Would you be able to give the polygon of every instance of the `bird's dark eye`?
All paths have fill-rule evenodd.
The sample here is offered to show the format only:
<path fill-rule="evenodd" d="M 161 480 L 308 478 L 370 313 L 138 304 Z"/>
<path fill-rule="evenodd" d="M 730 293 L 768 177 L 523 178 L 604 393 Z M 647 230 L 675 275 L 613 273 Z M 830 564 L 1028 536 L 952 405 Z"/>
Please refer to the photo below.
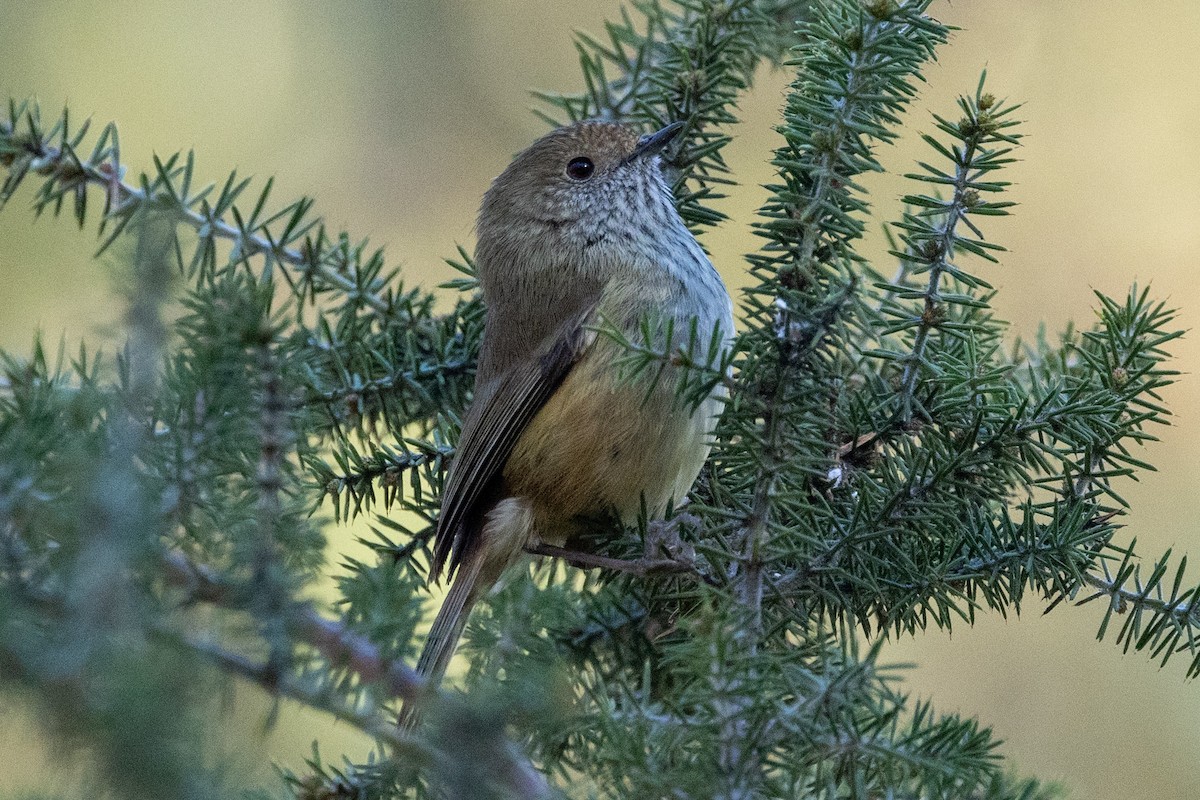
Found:
<path fill-rule="evenodd" d="M 581 156 L 573 158 L 567 165 L 566 174 L 572 179 L 578 181 L 584 181 L 590 178 L 594 174 L 595 166 L 591 159 Z"/>

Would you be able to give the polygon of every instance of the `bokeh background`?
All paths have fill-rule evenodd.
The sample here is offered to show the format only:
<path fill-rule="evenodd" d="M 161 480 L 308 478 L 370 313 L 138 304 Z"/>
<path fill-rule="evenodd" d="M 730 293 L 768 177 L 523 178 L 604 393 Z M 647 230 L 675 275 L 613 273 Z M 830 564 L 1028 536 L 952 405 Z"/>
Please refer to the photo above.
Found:
<path fill-rule="evenodd" d="M 431 286 L 452 276 L 441 258 L 470 243 L 478 197 L 513 154 L 546 128 L 531 114 L 528 88 L 574 91 L 580 81 L 570 40 L 572 29 L 596 30 L 618 7 L 616 0 L 347 0 L 195 0 L 173 3 L 156 0 L 0 0 L 0 98 L 36 96 L 50 114 L 68 103 L 74 119 L 118 120 L 124 154 L 133 170 L 149 169 L 152 154 L 195 148 L 201 177 L 219 182 L 230 169 L 275 180 L 279 202 L 311 194 L 329 224 L 384 245 L 409 282 Z M 1018 335 L 1092 321 L 1093 289 L 1120 295 L 1135 280 L 1180 308 L 1180 325 L 1193 330 L 1200 319 L 1197 253 L 1200 249 L 1200 5 L 1192 0 L 1160 0 L 1152 4 L 980 0 L 934 6 L 939 17 L 961 28 L 934 67 L 900 146 L 884 152 L 884 164 L 902 173 L 923 153 L 916 132 L 931 129 L 930 110 L 953 114 L 953 96 L 973 89 L 983 67 L 993 92 L 1024 101 L 1025 142 L 1011 171 L 1015 216 L 986 225 L 988 236 L 1010 248 L 1001 265 L 980 270 L 1001 291 L 995 305 Z M 1005 739 L 1004 753 L 1018 770 L 1068 784 L 1075 799 L 1200 797 L 1200 687 L 1183 679 L 1183 663 L 1160 670 L 1146 658 L 1094 640 L 1100 607 L 1063 608 L 1046 617 L 1033 601 L 1019 619 L 984 618 L 977 626 L 891 643 L 888 658 L 913 663 L 908 686 L 943 710 L 976 715 Z M 0 348 L 28 353 L 35 330 L 70 342 L 110 338 L 121 312 L 102 266 L 93 261 L 94 225 L 80 231 L 67 219 L 33 219 L 26 190 L 0 213 Z M 1125 535 L 1136 535 L 1143 553 L 1200 551 L 1200 336 L 1176 344 L 1180 383 L 1164 394 L 1177 423 L 1145 455 L 1160 468 L 1127 489 L 1133 508 Z M 734 220 L 704 239 L 731 286 L 743 282 L 741 255 L 757 246 L 746 225 L 762 198 L 777 117 L 789 75 L 765 70 L 745 102 L 728 158 L 742 184 L 722 206 Z M 277 727 L 264 730 L 268 705 L 249 688 L 234 694 L 222 747 L 240 772 L 269 782 L 269 758 L 299 768 L 315 737 L 326 755 L 363 754 L 367 745 L 341 725 L 285 707 Z M 39 741 L 40 728 L 21 698 L 0 695 L 0 798 L 34 788 L 70 791 L 86 771 L 86 752 L 66 759 Z M 904 182 L 891 176 L 871 181 L 876 214 L 870 252 L 882 253 L 880 225 L 896 216 Z"/>

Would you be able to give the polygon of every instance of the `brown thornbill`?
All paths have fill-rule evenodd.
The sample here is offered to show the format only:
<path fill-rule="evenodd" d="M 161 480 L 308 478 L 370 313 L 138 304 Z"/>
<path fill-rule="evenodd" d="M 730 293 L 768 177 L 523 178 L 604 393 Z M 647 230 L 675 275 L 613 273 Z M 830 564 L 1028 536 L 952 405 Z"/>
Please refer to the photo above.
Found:
<path fill-rule="evenodd" d="M 615 326 L 629 339 L 669 352 L 690 343 L 689 331 L 706 351 L 715 333 L 725 347 L 733 331 L 732 304 L 722 280 L 678 214 L 659 157 L 685 126 L 679 122 L 640 138 L 626 126 L 603 122 L 584 122 L 552 131 L 519 154 L 485 194 L 477 223 L 476 264 L 487 311 L 474 395 L 445 487 L 430 580 L 446 569 L 454 581 L 428 637 L 417 667 L 433 688 L 441 680 L 473 605 L 531 545 L 566 543 L 581 531 L 581 521 L 613 513 L 626 522 L 635 520 L 643 504 L 655 516 L 686 495 L 708 454 L 708 438 L 721 407 L 720 389 L 696 408 L 677 400 L 670 369 L 651 386 L 626 379 L 617 362 L 627 353 L 619 341 L 596 333 L 597 324 Z M 650 331 L 655 341 L 643 342 L 643 331 Z"/>

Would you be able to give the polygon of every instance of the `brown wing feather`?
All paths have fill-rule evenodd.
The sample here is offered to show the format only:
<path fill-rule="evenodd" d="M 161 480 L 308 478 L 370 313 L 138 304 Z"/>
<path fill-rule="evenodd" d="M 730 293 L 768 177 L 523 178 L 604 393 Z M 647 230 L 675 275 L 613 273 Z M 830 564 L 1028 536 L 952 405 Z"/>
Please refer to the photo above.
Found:
<path fill-rule="evenodd" d="M 450 576 L 459 567 L 464 553 L 478 535 L 478 525 L 469 524 L 478 513 L 477 504 L 486 496 L 488 488 L 500 475 L 516 443 L 530 422 L 559 386 L 595 337 L 587 327 L 593 308 L 589 308 L 560 327 L 552 343 L 537 356 L 512 366 L 478 393 L 468 413 L 443 494 L 442 508 L 438 523 L 430 579 L 436 580 L 447 563 Z"/>

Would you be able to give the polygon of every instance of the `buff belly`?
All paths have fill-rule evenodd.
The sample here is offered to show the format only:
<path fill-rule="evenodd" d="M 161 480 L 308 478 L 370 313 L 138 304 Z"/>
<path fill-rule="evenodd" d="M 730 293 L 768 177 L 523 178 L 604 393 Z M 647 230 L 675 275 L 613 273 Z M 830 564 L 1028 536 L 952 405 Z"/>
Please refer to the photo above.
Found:
<path fill-rule="evenodd" d="M 683 499 L 698 474 L 709 451 L 707 440 L 719 409 L 719 402 L 712 398 L 694 412 L 675 398 L 674 376 L 665 373 L 648 396 L 645 380 L 620 383 L 613 363 L 613 349 L 600 342 L 574 369 L 535 417 L 516 444 L 503 472 L 509 495 L 523 507 L 532 523 L 525 537 L 559 545 L 576 533 L 576 520 L 615 511 L 626 524 L 636 520 L 644 499 L 651 517 L 661 514 L 669 502 Z M 514 535 L 518 526 L 502 525 Z"/>

